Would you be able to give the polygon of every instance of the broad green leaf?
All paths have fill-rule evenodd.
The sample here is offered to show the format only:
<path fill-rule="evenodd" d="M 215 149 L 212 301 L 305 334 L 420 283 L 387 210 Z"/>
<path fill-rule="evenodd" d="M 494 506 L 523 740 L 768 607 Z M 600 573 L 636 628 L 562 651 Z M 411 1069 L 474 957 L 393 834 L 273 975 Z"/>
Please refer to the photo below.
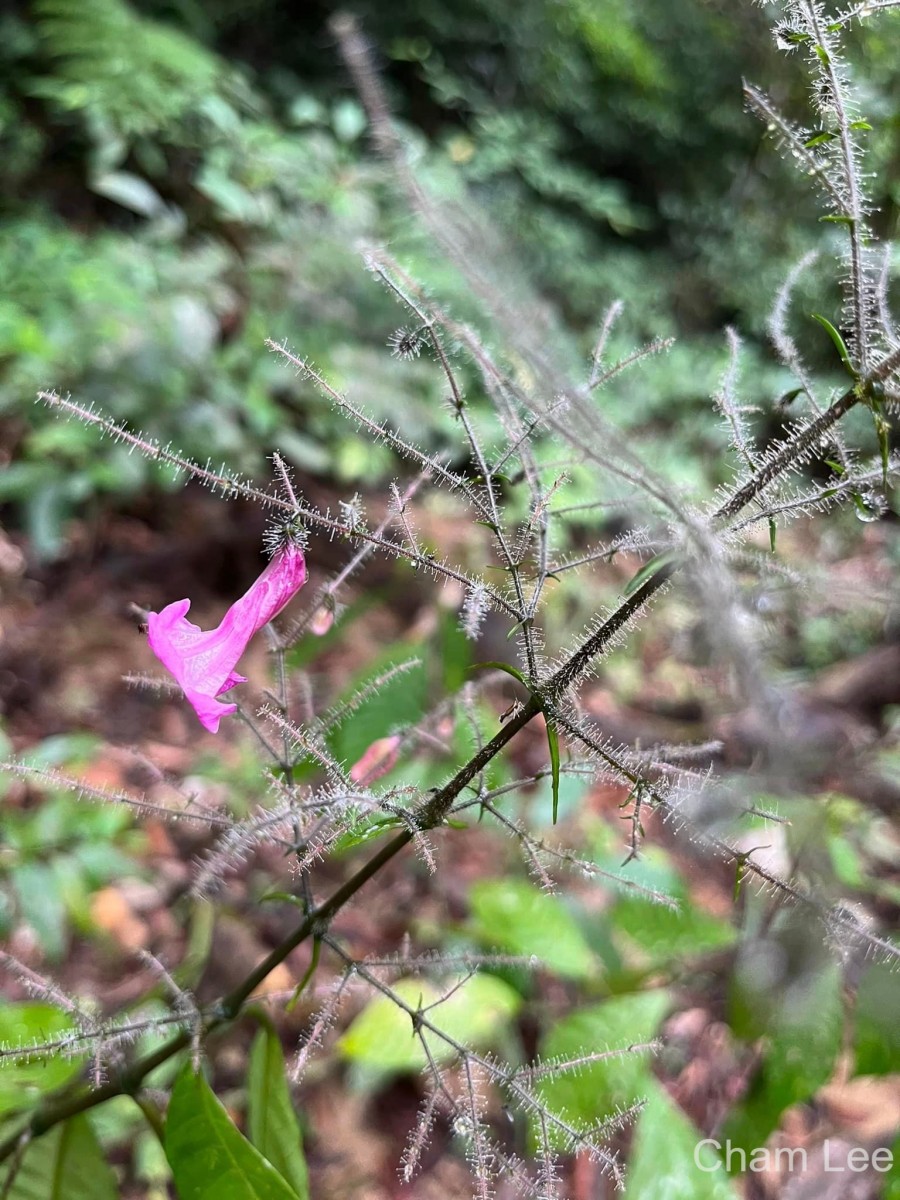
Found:
<path fill-rule="evenodd" d="M 188 1064 L 181 1073 L 173 1090 L 166 1121 L 165 1150 L 172 1171 L 179 1200 L 298 1200 L 298 1194 L 282 1177 L 275 1168 L 237 1129 L 204 1079 Z"/>
<path fill-rule="evenodd" d="M 117 1200 L 120 1194 L 115 1175 L 105 1159 L 101 1148 L 86 1117 L 79 1114 L 51 1130 L 28 1148 L 10 1190 L 3 1192 L 4 1200 Z M 5 1171 L 0 1176 L 5 1182 L 7 1176 Z"/>
<path fill-rule="evenodd" d="M 594 1052 L 612 1050 L 627 1051 L 630 1046 L 653 1040 L 670 1003 L 669 993 L 661 989 L 651 991 L 618 996 L 598 1005 L 581 1009 L 556 1024 L 542 1041 L 540 1052 L 542 1060 L 556 1059 L 569 1060 Z M 552 1111 L 566 1114 L 574 1122 L 590 1124 L 609 1116 L 615 1109 L 629 1106 L 646 1096 L 653 1084 L 651 1051 L 643 1050 L 624 1053 L 581 1068 L 576 1072 L 548 1076 L 539 1085 L 539 1095 Z"/>
<path fill-rule="evenodd" d="M 68 920 L 59 880 L 52 863 L 24 862 L 14 867 L 11 873 L 12 882 L 21 919 L 32 928 L 49 959 L 57 961 L 63 957 L 68 943 Z"/>
<path fill-rule="evenodd" d="M 518 955 L 535 956 L 543 965 L 560 976 L 575 979 L 588 978 L 597 974 L 598 963 L 576 921 L 564 902 L 558 896 L 546 893 L 523 880 L 503 879 L 479 882 L 470 889 L 469 899 L 478 938 L 487 946 Z"/>
<path fill-rule="evenodd" d="M 300 1130 L 288 1087 L 281 1044 L 273 1028 L 267 1024 L 256 1034 L 250 1054 L 248 1081 L 248 1132 L 250 1140 L 296 1191 L 301 1200 L 309 1200 L 308 1175 Z"/>
<path fill-rule="evenodd" d="M 0 1073 L 0 1114 L 27 1107 L 40 1099 L 42 1094 L 59 1086 L 79 1070 L 79 1059 L 68 1059 L 59 1054 L 45 1054 L 23 1062 L 5 1062 Z M 41 1003 L 7 1004 L 0 1007 L 0 1044 L 11 1047 L 52 1041 L 61 1035 L 70 1032 L 73 1026 L 70 1017 L 49 1005 Z"/>
<path fill-rule="evenodd" d="M 743 998 L 744 1005 L 753 1010 L 747 1034 L 765 1034 L 768 1043 L 765 1057 L 747 1096 L 732 1116 L 725 1131 L 735 1145 L 748 1151 L 762 1145 L 786 1108 L 809 1099 L 830 1077 L 841 1042 L 843 1014 L 840 989 L 840 971 L 836 963 L 827 962 L 803 990 L 803 994 L 772 1004 L 767 1020 L 761 1020 L 758 994 L 752 992 Z"/>
<path fill-rule="evenodd" d="M 637 949 L 641 965 L 651 966 L 664 965 L 674 959 L 695 956 L 733 943 L 737 935 L 733 926 L 700 910 L 691 903 L 682 889 L 678 889 L 679 908 L 674 910 L 638 897 L 624 895 L 617 901 L 610 918 L 614 941 L 618 945 L 625 940 Z"/>
<path fill-rule="evenodd" d="M 427 1019 L 454 1040 L 472 1048 L 484 1048 L 491 1045 L 516 1013 L 521 1003 L 518 993 L 496 976 L 483 973 L 475 976 L 452 992 L 446 1001 L 437 1003 L 444 992 L 428 980 L 402 979 L 391 987 L 405 1003 L 415 1010 L 428 1008 Z M 372 1000 L 353 1022 L 338 1044 L 339 1051 L 347 1058 L 371 1068 L 384 1071 L 410 1071 L 424 1069 L 428 1060 L 419 1038 L 414 1034 L 412 1017 L 384 995 Z M 435 1034 L 425 1030 L 424 1035 L 433 1059 L 439 1063 L 450 1063 L 457 1055 L 453 1047 Z"/>
<path fill-rule="evenodd" d="M 700 1145 L 704 1137 L 655 1079 L 649 1079 L 647 1090 L 647 1102 L 638 1119 L 629 1162 L 624 1200 L 640 1200 L 652 1196 L 654 1200 L 736 1200 L 736 1194 L 723 1165 L 712 1147 Z"/>
<path fill-rule="evenodd" d="M 429 704 L 429 682 L 427 666 L 423 661 L 396 675 L 379 688 L 376 694 L 367 697 L 346 721 L 328 735 L 328 742 L 335 756 L 349 765 L 357 761 L 371 744 L 402 726 L 418 722 Z M 392 667 L 410 657 L 391 648 L 357 677 L 341 698 L 341 702 L 351 701 L 352 696 L 372 680 L 385 673 Z"/>
<path fill-rule="evenodd" d="M 873 964 L 866 971 L 859 984 L 855 1015 L 855 1068 L 858 1075 L 881 1075 L 896 1072 L 900 1059 L 900 989 L 897 985 L 896 972 L 884 964 Z"/>

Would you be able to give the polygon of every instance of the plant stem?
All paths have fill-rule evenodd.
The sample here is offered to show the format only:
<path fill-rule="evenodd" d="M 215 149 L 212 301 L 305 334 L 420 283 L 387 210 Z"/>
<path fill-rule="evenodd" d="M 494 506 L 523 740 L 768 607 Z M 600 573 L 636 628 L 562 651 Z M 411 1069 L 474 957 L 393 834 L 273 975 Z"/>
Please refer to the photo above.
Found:
<path fill-rule="evenodd" d="M 240 984 L 211 1006 L 203 1025 L 203 1033 L 208 1034 L 238 1018 L 247 1000 L 268 975 L 300 944 L 328 923 L 351 898 L 414 838 L 413 831 L 403 831 L 386 844 L 325 901 L 310 912 L 303 920 Z M 151 1071 L 189 1046 L 193 1037 L 191 1030 L 183 1030 L 152 1053 L 137 1060 L 98 1088 L 90 1089 L 83 1085 L 75 1092 L 47 1100 L 34 1111 L 24 1126 L 0 1141 L 0 1162 L 6 1160 L 21 1144 L 23 1138 L 30 1140 L 39 1137 L 61 1122 L 118 1096 L 136 1093 Z M 539 702 L 532 699 L 442 788 L 433 795 L 418 813 L 416 825 L 423 830 L 441 824 L 457 795 L 540 710 Z"/>
<path fill-rule="evenodd" d="M 205 1035 L 237 1019 L 248 999 L 276 966 L 309 937 L 324 930 L 328 923 L 380 870 L 414 839 L 415 831 L 435 828 L 443 822 L 457 796 L 543 708 L 541 697 L 534 695 L 443 787 L 435 792 L 414 814 L 413 828 L 397 834 L 324 902 L 310 911 L 300 924 L 260 962 L 240 984 L 207 1009 L 202 1031 Z M 82 1083 L 77 1090 L 44 1100 L 21 1128 L 0 1141 L 0 1162 L 7 1160 L 27 1140 L 35 1139 L 65 1120 L 118 1096 L 137 1093 L 149 1073 L 190 1045 L 194 1031 L 184 1029 L 156 1050 L 115 1074 L 106 1084 L 92 1090 Z M 796 434 L 713 514 L 715 519 L 727 520 L 753 500 L 768 484 L 790 467 L 798 455 L 811 451 L 820 437 L 865 397 L 866 384 L 857 384 Z M 544 691 L 552 700 L 585 675 L 592 661 L 668 581 L 678 565 L 672 563 L 662 566 L 624 601 L 545 684 Z M 868 380 L 878 380 L 891 369 L 891 361 L 872 370 Z"/>

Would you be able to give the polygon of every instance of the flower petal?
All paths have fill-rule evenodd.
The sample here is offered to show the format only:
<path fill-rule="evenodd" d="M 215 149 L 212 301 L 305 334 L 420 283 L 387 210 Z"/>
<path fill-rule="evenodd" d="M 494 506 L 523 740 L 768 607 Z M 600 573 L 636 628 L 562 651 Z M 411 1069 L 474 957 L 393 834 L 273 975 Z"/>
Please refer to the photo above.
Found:
<path fill-rule="evenodd" d="M 158 613 L 148 613 L 148 641 L 153 652 L 178 682 L 205 728 L 217 733 L 221 717 L 234 713 L 238 705 L 219 702 L 216 697 L 247 679 L 234 670 L 249 641 L 260 628 L 274 618 L 307 580 L 305 557 L 299 546 L 289 542 L 279 550 L 245 594 L 233 604 L 215 629 L 205 632 L 185 618 L 190 606 L 190 599 L 173 602 Z"/>

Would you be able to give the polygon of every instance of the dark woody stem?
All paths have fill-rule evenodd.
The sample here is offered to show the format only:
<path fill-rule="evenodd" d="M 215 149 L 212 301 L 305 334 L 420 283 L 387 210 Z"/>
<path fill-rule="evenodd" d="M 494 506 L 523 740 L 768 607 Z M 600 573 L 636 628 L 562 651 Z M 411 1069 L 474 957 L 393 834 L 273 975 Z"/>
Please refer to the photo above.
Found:
<path fill-rule="evenodd" d="M 415 835 L 412 829 L 397 834 L 326 900 L 310 912 L 296 928 L 235 988 L 209 1007 L 202 1023 L 202 1034 L 209 1034 L 239 1017 L 246 1001 L 271 972 L 297 947 L 327 925 L 339 910 L 364 887 L 367 882 L 412 841 Z M 195 1031 L 185 1029 L 177 1034 L 155 1051 L 116 1073 L 102 1086 L 93 1089 L 83 1084 L 74 1091 L 47 1100 L 36 1109 L 24 1124 L 0 1141 L 0 1163 L 8 1158 L 25 1141 L 39 1137 L 64 1120 L 97 1106 L 117 1096 L 131 1094 L 139 1090 L 148 1074 L 191 1044 Z M 441 823 L 458 795 L 496 755 L 540 710 L 539 702 L 532 699 L 442 788 L 431 797 L 415 817 L 415 828 L 425 830 Z"/>
<path fill-rule="evenodd" d="M 291 933 L 269 953 L 239 985 L 205 1010 L 200 1033 L 207 1035 L 239 1018 L 249 997 L 275 968 L 306 940 L 321 933 L 338 912 L 421 832 L 442 825 L 457 797 L 523 727 L 544 709 L 541 697 L 535 694 L 505 723 L 496 735 L 412 815 L 410 827 L 392 838 L 324 902 L 310 911 Z M 190 1046 L 197 1030 L 184 1029 L 158 1049 L 114 1073 L 106 1083 L 95 1089 L 83 1083 L 58 1095 L 49 1097 L 14 1131 L 0 1141 L 0 1163 L 60 1123 L 120 1095 L 135 1094 L 153 1070 Z M 768 484 L 791 467 L 799 455 L 809 453 L 825 433 L 867 395 L 868 385 L 861 382 L 838 398 L 827 410 L 803 428 L 714 513 L 714 520 L 727 521 L 760 494 Z M 666 583 L 677 569 L 677 563 L 664 564 L 624 601 L 541 688 L 551 701 L 584 676 L 593 660 L 606 649 L 611 641 Z M 873 370 L 868 379 L 876 383 L 884 377 L 883 364 Z"/>

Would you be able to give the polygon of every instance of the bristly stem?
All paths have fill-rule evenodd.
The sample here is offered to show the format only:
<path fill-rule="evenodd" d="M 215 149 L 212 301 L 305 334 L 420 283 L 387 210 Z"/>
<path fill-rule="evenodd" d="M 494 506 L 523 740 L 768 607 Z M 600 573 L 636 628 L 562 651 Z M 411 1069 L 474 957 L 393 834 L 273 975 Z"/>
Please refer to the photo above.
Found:
<path fill-rule="evenodd" d="M 415 838 L 412 827 L 395 835 L 324 902 L 310 911 L 292 932 L 262 960 L 242 982 L 205 1011 L 202 1032 L 208 1035 L 239 1017 L 246 1002 L 267 976 L 309 937 L 318 934 L 353 897 Z M 7 1160 L 28 1139 L 39 1137 L 63 1121 L 118 1096 L 138 1092 L 149 1072 L 190 1046 L 195 1031 L 184 1029 L 155 1051 L 113 1075 L 105 1084 L 92 1089 L 83 1084 L 78 1090 L 45 1100 L 17 1130 L 0 1140 L 0 1162 Z M 845 392 L 831 406 L 798 432 L 713 514 L 715 520 L 728 520 L 759 495 L 770 482 L 792 467 L 798 455 L 808 452 L 847 412 L 865 399 L 868 389 L 896 369 L 900 352 L 893 352 L 874 368 L 866 379 Z M 674 562 L 663 565 L 623 602 L 542 687 L 551 702 L 582 678 L 592 662 L 664 586 L 678 568 Z M 414 813 L 413 827 L 422 831 L 441 825 L 452 808 L 454 800 L 524 726 L 544 709 L 544 700 L 536 694 L 440 789 Z M 764 881 L 781 887 L 795 900 L 805 900 L 803 894 L 760 869 L 758 873 Z M 735 852 L 727 844 L 717 842 L 714 849 L 733 858 Z M 572 736 L 582 736 L 576 727 Z"/>
<path fill-rule="evenodd" d="M 311 936 L 325 928 L 334 916 L 389 862 L 414 839 L 413 831 L 406 830 L 397 834 L 326 900 L 306 915 L 294 930 L 265 957 L 243 981 L 206 1010 L 202 1033 L 208 1035 L 239 1016 L 245 1003 L 264 980 L 296 948 Z M 149 1073 L 191 1044 L 193 1033 L 186 1028 L 152 1053 L 139 1059 L 98 1088 L 82 1087 L 76 1092 L 49 1099 L 37 1108 L 23 1125 L 0 1142 L 0 1162 L 5 1161 L 27 1139 L 39 1137 L 61 1122 L 97 1106 L 119 1095 L 129 1095 L 138 1091 Z M 417 826 L 423 830 L 441 823 L 460 792 L 541 709 L 533 698 L 442 788 L 437 791 L 417 814 Z"/>

